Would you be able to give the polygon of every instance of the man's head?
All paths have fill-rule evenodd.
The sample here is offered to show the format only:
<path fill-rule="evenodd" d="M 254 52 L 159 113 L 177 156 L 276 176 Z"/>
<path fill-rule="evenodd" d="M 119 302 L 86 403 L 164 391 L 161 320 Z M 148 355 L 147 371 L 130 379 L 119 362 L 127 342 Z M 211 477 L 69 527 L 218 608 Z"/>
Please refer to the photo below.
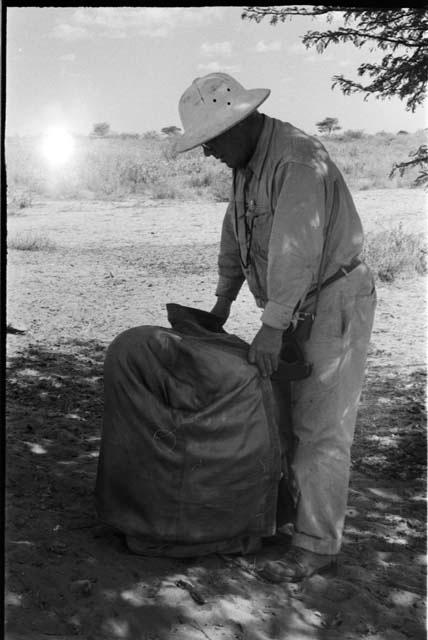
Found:
<path fill-rule="evenodd" d="M 202 145 L 205 156 L 213 156 L 231 168 L 240 168 L 245 167 L 253 154 L 262 127 L 263 117 L 260 113 L 256 111 L 227 131 L 212 139 Z"/>
<path fill-rule="evenodd" d="M 260 133 L 262 117 L 257 111 L 258 106 L 271 94 L 269 89 L 257 89 L 247 90 L 230 75 L 222 73 L 213 73 L 201 78 L 196 78 L 180 99 L 179 111 L 185 134 L 176 143 L 175 152 L 180 153 L 200 145 L 204 146 L 205 155 L 212 155 L 233 168 L 245 166 L 254 151 L 254 142 Z"/>

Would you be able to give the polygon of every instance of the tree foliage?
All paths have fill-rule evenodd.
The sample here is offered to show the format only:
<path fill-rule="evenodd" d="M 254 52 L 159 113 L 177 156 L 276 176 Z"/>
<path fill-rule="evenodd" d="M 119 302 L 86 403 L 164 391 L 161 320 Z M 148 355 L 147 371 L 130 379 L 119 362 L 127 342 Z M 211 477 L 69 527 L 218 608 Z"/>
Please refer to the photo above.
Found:
<path fill-rule="evenodd" d="M 409 154 L 410 160 L 394 164 L 390 174 L 390 179 L 398 172 L 400 176 L 404 175 L 406 169 L 413 167 L 419 167 L 420 171 L 414 182 L 414 186 L 421 186 L 428 183 L 428 145 L 421 145 L 417 150 Z"/>
<path fill-rule="evenodd" d="M 325 119 L 315 124 L 317 125 L 318 131 L 322 134 L 326 133 L 330 135 L 334 131 L 341 129 L 341 128 L 338 124 L 338 118 L 326 117 Z"/>
<path fill-rule="evenodd" d="M 395 96 L 406 101 L 406 108 L 413 112 L 424 100 L 427 81 L 428 10 L 424 8 L 369 9 L 360 7 L 320 6 L 304 7 L 299 6 L 269 7 L 245 7 L 241 17 L 258 22 L 269 15 L 272 26 L 295 16 L 324 16 L 331 25 L 335 13 L 340 12 L 345 25 L 323 31 L 309 31 L 303 36 L 302 41 L 306 48 L 315 47 L 320 54 L 331 44 L 350 42 L 359 48 L 368 43 L 371 50 L 380 49 L 386 53 L 379 63 L 364 63 L 358 66 L 358 76 L 371 78 L 368 83 L 363 84 L 340 75 L 333 76 L 333 87 L 338 85 L 344 94 L 359 92 L 365 93 L 365 99 L 372 94 L 379 98 L 389 98 Z"/>
<path fill-rule="evenodd" d="M 359 48 L 367 44 L 372 51 L 376 49 L 385 53 L 379 63 L 365 62 L 358 67 L 357 73 L 361 81 L 356 81 L 341 75 L 334 75 L 332 87 L 338 86 L 345 95 L 353 93 L 364 93 L 365 100 L 371 95 L 381 99 L 396 97 L 405 102 L 406 109 L 412 112 L 425 100 L 428 75 L 428 10 L 422 3 L 421 7 L 378 9 L 361 7 L 331 6 L 280 6 L 244 7 L 242 18 L 258 22 L 270 16 L 270 24 L 275 25 L 297 16 L 325 17 L 330 26 L 338 12 L 343 19 L 342 25 L 320 31 L 307 31 L 302 40 L 306 48 L 315 47 L 320 54 L 331 44 L 350 43 Z M 414 154 L 413 160 L 395 166 L 395 170 L 405 170 L 407 166 L 422 166 L 422 173 L 417 184 L 427 181 L 423 168 L 424 148 L 420 147 Z"/>

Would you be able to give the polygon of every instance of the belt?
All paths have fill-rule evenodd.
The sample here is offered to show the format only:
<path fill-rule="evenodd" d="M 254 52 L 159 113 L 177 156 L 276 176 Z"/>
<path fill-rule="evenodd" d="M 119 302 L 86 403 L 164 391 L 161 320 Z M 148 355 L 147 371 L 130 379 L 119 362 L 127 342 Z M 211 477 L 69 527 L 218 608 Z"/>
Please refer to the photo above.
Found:
<path fill-rule="evenodd" d="M 347 275 L 355 268 L 360 265 L 362 261 L 358 258 L 354 258 L 349 265 L 342 266 L 331 276 L 325 280 L 322 284 L 320 288 L 321 290 L 328 286 L 340 278 Z M 314 295 L 315 295 L 317 291 L 317 287 L 310 290 L 305 299 Z"/>

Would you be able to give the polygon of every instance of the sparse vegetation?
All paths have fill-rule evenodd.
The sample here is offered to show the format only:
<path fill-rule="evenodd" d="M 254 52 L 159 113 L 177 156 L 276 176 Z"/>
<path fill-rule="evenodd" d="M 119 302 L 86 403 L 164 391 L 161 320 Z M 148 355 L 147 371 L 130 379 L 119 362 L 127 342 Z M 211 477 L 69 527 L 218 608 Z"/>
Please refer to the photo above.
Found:
<path fill-rule="evenodd" d="M 396 159 L 400 160 L 408 155 L 414 148 L 423 144 L 426 139 L 426 135 L 423 130 L 406 136 L 400 136 L 386 132 L 380 132 L 373 135 L 357 133 L 352 130 L 342 133 L 319 137 L 342 172 L 349 186 L 353 190 L 400 188 L 413 188 L 420 170 L 419 166 L 410 167 L 404 175 L 398 172 L 391 176 L 391 168 L 395 163 Z"/>
<path fill-rule="evenodd" d="M 8 189 L 8 202 L 10 214 L 31 205 L 35 197 L 62 199 L 70 198 L 93 199 L 112 198 L 119 199 L 133 195 L 148 196 L 167 192 L 169 198 L 227 201 L 231 186 L 231 170 L 213 158 L 206 158 L 199 148 L 172 158 L 169 149 L 169 142 L 155 131 L 139 134 L 102 137 L 77 137 L 75 153 L 71 161 L 62 168 L 48 169 L 39 152 L 39 140 L 35 138 L 7 138 L 5 147 Z M 397 171 L 390 179 L 391 165 L 405 157 L 416 147 L 426 143 L 426 134 L 422 131 L 401 136 L 383 132 L 370 136 L 359 129 L 319 137 L 343 173 L 352 190 L 379 188 L 412 187 L 418 172 L 418 167 L 409 167 L 403 176 Z"/>
<path fill-rule="evenodd" d="M 387 231 L 374 234 L 370 233 L 366 235 L 363 257 L 372 270 L 378 280 L 385 283 L 391 283 L 399 276 L 410 276 L 416 273 L 422 275 L 428 273 L 428 265 L 427 260 L 428 248 L 425 238 L 419 234 L 405 233 L 401 224 L 399 226 Z"/>

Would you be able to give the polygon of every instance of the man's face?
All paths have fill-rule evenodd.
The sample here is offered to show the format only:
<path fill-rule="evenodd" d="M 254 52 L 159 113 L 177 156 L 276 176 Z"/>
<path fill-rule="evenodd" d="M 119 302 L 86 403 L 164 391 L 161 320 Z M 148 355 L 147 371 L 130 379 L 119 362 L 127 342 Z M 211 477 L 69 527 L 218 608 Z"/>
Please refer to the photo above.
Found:
<path fill-rule="evenodd" d="M 245 120 L 224 133 L 210 140 L 206 143 L 202 145 L 205 156 L 213 156 L 231 168 L 244 168 L 249 161 L 253 151 L 249 143 L 249 137 L 247 131 L 246 122 Z"/>

